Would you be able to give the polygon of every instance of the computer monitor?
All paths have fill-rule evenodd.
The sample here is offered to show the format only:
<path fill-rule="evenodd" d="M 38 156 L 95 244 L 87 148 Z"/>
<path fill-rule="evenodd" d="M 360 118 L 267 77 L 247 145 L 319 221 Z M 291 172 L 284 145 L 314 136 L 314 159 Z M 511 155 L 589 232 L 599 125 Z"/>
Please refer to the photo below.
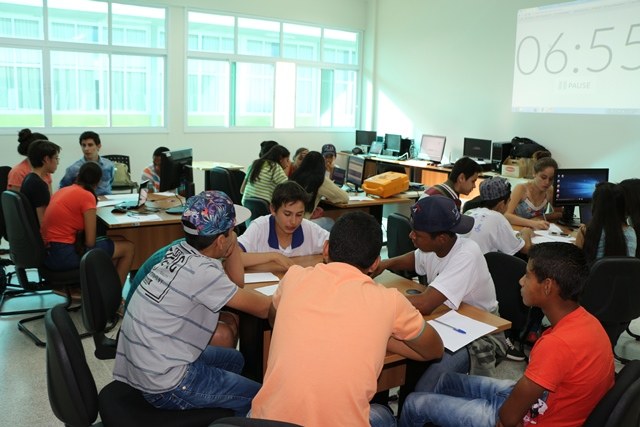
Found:
<path fill-rule="evenodd" d="M 354 186 L 354 189 L 357 193 L 362 185 L 364 173 L 364 169 L 365 159 L 354 155 L 350 155 L 349 159 L 347 171 L 347 176 L 346 180 Z"/>
<path fill-rule="evenodd" d="M 443 155 L 446 142 L 446 136 L 437 136 L 424 134 L 421 139 L 420 148 L 418 155 L 418 159 L 425 160 L 437 164 L 441 163 Z"/>
<path fill-rule="evenodd" d="M 463 145 L 463 156 L 469 157 L 479 162 L 491 162 L 492 144 L 491 140 L 472 138 L 465 137 Z"/>
<path fill-rule="evenodd" d="M 371 145 L 368 154 L 373 155 L 381 155 L 384 148 L 384 142 L 380 141 L 374 141 Z"/>
<path fill-rule="evenodd" d="M 574 210 L 575 206 L 590 205 L 592 201 L 593 193 L 598 183 L 608 181 L 609 169 L 605 168 L 599 169 L 557 169 L 554 181 L 553 205 L 557 207 L 563 207 L 563 215 L 560 221 L 561 224 L 573 227 L 579 226 L 579 221 L 574 218 Z"/>
<path fill-rule="evenodd" d="M 364 145 L 369 146 L 376 140 L 377 135 L 376 131 L 372 131 L 356 130 L 355 133 L 355 142 L 356 146 Z"/>
<path fill-rule="evenodd" d="M 386 150 L 392 151 L 398 154 L 401 150 L 401 142 L 402 138 L 401 135 L 395 134 L 385 134 L 385 140 Z"/>
<path fill-rule="evenodd" d="M 333 171 L 332 174 L 331 179 L 334 183 L 340 187 L 344 186 L 346 174 L 346 170 L 340 166 L 334 165 Z"/>
<path fill-rule="evenodd" d="M 195 191 L 193 180 L 192 164 L 193 158 L 191 148 L 162 152 L 161 157 L 160 186 L 160 191 L 171 191 L 176 190 L 177 193 L 184 197 L 190 197 L 194 195 Z"/>

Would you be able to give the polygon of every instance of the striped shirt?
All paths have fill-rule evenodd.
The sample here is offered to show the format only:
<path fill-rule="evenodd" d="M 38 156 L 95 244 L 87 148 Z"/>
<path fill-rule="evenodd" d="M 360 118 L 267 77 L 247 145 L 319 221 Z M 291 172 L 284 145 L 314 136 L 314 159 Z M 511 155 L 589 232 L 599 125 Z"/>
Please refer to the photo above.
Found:
<path fill-rule="evenodd" d="M 271 161 L 264 162 L 257 178 L 252 184 L 249 179 L 251 175 L 251 166 L 247 171 L 245 187 L 242 200 L 243 205 L 246 197 L 260 198 L 271 202 L 272 193 L 277 185 L 281 183 L 286 182 L 288 178 L 283 169 L 279 164 Z"/>

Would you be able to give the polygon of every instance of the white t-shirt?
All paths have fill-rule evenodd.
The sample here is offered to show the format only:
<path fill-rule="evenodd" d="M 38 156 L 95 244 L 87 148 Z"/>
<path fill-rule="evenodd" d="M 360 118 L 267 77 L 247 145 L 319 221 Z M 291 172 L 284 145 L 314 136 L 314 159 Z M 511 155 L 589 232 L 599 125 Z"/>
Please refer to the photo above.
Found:
<path fill-rule="evenodd" d="M 329 232 L 319 226 L 313 222 L 303 218 L 301 225 L 293 233 L 291 245 L 286 248 L 282 248 L 279 244 L 275 228 L 275 218 L 271 215 L 265 215 L 252 221 L 250 225 L 242 235 L 238 237 L 238 242 L 241 248 L 246 252 L 278 252 L 288 257 L 321 254 L 323 249 L 324 242 L 329 239 Z"/>
<path fill-rule="evenodd" d="M 500 252 L 511 255 L 516 254 L 525 244 L 524 240 L 516 236 L 509 222 L 501 213 L 483 207 L 469 210 L 465 214 L 474 218 L 474 225 L 470 232 L 459 236 L 474 240 L 478 245 L 483 254 L 490 252 Z"/>
<path fill-rule="evenodd" d="M 415 252 L 415 270 L 420 275 L 426 275 L 429 285 L 443 294 L 447 299 L 444 304 L 456 311 L 462 302 L 463 302 L 492 313 L 497 307 L 495 288 L 484 257 L 478 246 L 473 240 L 458 238 L 448 254 L 441 259 L 433 252 L 423 252 L 417 248 Z"/>

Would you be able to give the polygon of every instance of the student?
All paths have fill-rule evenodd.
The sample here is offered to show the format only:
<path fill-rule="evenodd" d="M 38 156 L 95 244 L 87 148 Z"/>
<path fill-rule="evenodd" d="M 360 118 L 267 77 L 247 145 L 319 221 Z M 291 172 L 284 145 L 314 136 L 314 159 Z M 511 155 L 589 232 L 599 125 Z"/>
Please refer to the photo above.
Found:
<path fill-rule="evenodd" d="M 634 227 L 636 233 L 636 237 L 640 236 L 640 179 L 635 178 L 631 179 L 622 180 L 619 185 L 623 190 L 625 194 L 625 200 L 627 219 L 628 224 Z M 640 245 L 637 245 L 635 257 L 640 258 Z"/>
<path fill-rule="evenodd" d="M 506 209 L 505 216 L 509 221 L 513 225 L 528 227 L 537 230 L 545 230 L 549 228 L 549 220 L 559 219 L 562 213 L 561 208 L 555 209 L 553 213 L 545 214 L 548 207 L 553 199 L 553 180 L 558 167 L 557 162 L 551 158 L 549 151 L 540 151 L 533 154 L 536 161 L 533 166 L 534 176 L 528 183 L 518 184 L 514 189 L 511 199 Z"/>
<path fill-rule="evenodd" d="M 102 172 L 102 176 L 95 191 L 97 196 L 111 194 L 113 178 L 114 178 L 114 164 L 108 159 L 100 156 L 99 152 L 101 148 L 101 141 L 99 135 L 92 131 L 86 131 L 81 134 L 79 138 L 79 143 L 82 149 L 83 157 L 74 163 L 66 169 L 65 174 L 60 182 L 60 188 L 66 187 L 71 185 L 75 182 L 81 166 L 88 162 L 96 162 L 100 167 Z"/>
<path fill-rule="evenodd" d="M 590 265 L 596 260 L 606 256 L 635 256 L 637 248 L 637 237 L 634 228 L 628 225 L 626 219 L 625 193 L 618 185 L 608 182 L 604 182 L 596 185 L 592 200 L 592 219 L 588 225 L 582 224 L 577 234 L 575 244 L 584 250 L 587 261 Z"/>
<path fill-rule="evenodd" d="M 383 426 L 396 425 L 391 410 L 381 405 L 368 405 L 377 388 L 377 378 L 382 369 L 387 348 L 397 353 L 419 360 L 428 360 L 440 357 L 443 351 L 443 344 L 438 334 L 397 290 L 378 285 L 367 275 L 377 267 L 382 241 L 382 234 L 378 222 L 370 215 L 363 212 L 352 212 L 339 217 L 325 245 L 322 253 L 326 263 L 306 268 L 294 266 L 283 277 L 273 297 L 270 318 L 274 326 L 264 384 L 252 403 L 251 417 L 281 420 L 307 426 Z"/>
<path fill-rule="evenodd" d="M 326 144 L 322 146 L 321 153 L 325 161 L 326 175 L 330 180 L 333 175 L 334 164 L 337 152 L 335 146 L 332 144 Z"/>
<path fill-rule="evenodd" d="M 28 174 L 32 172 L 32 167 L 27 157 L 20 162 L 11 168 L 8 177 L 7 186 L 7 190 L 20 191 L 23 181 Z M 25 128 L 18 133 L 18 153 L 24 156 L 28 156 L 28 150 L 31 144 L 32 143 L 37 140 L 48 140 L 47 136 L 41 133 L 33 132 L 29 129 Z M 50 189 L 52 181 L 50 173 L 43 178 Z"/>
<path fill-rule="evenodd" d="M 499 315 L 494 284 L 483 255 L 478 246 L 473 240 L 458 238 L 456 233 L 468 233 L 473 225 L 473 218 L 461 214 L 452 199 L 442 196 L 436 195 L 421 199 L 411 207 L 411 218 L 412 230 L 409 236 L 417 249 L 404 255 L 381 261 L 375 272 L 375 276 L 386 269 L 401 270 L 414 270 L 420 275 L 425 275 L 429 285 L 421 294 L 408 296 L 409 301 L 424 314 L 430 314 L 438 307 L 443 304 L 456 311 L 462 302 Z M 416 390 L 427 391 L 431 390 L 442 372 L 457 372 L 466 373 L 471 369 L 472 373 L 493 374 L 495 369 L 495 355 L 504 356 L 506 351 L 506 345 L 504 333 L 497 333 L 481 338 L 453 353 L 446 351 L 441 361 L 431 364 L 417 383 Z M 482 359 L 477 355 L 484 352 Z"/>
<path fill-rule="evenodd" d="M 275 146 L 279 145 L 278 142 L 271 140 L 264 140 L 266 141 L 262 141 L 260 145 L 260 149 L 258 158 L 261 158 Z"/>
<path fill-rule="evenodd" d="M 482 169 L 474 160 L 468 157 L 462 157 L 455 162 L 447 179 L 444 183 L 435 185 L 427 188 L 423 194 L 429 196 L 440 195 L 452 199 L 459 211 L 461 208 L 460 194 L 467 195 L 475 188 L 476 182 Z"/>
<path fill-rule="evenodd" d="M 311 196 L 310 200 L 305 206 L 305 212 L 304 217 L 308 219 L 313 218 L 312 220 L 325 229 L 330 230 L 334 222 L 331 218 L 322 218 L 321 212 L 319 216 L 316 210 L 322 197 L 332 203 L 348 203 L 349 197 L 347 193 L 326 177 L 325 170 L 325 163 L 322 155 L 315 151 L 310 151 L 302 162 L 300 166 L 291 177 L 291 180 L 296 182 L 302 186 Z"/>
<path fill-rule="evenodd" d="M 518 382 L 450 373 L 442 375 L 433 393 L 413 393 L 409 395 L 403 407 L 400 419 L 400 427 L 421 426 L 429 422 L 442 426 L 523 426 L 534 425 L 576 427 L 581 425 L 606 392 L 613 386 L 615 372 L 610 341 L 599 321 L 578 304 L 578 298 L 588 274 L 588 267 L 581 251 L 569 243 L 552 242 L 535 245 L 530 251 L 526 275 L 519 279 L 524 305 L 541 308 L 552 324 L 532 348 L 529 365 Z"/>
<path fill-rule="evenodd" d="M 290 165 L 289 157 L 290 153 L 284 146 L 276 145 L 261 157 L 253 162 L 249 168 L 241 190 L 243 197 L 242 202 L 246 197 L 260 198 L 270 202 L 274 188 L 279 184 L 288 180 L 287 172 Z"/>
<path fill-rule="evenodd" d="M 310 198 L 309 194 L 298 184 L 292 181 L 288 181 L 279 185 L 275 188 L 270 206 L 271 215 L 266 215 L 253 220 L 245 232 L 237 239 L 242 250 L 246 252 L 279 252 L 289 257 L 309 255 L 322 253 L 322 247 L 329 236 L 328 232 L 316 224 L 304 218 L 305 206 Z"/>
<path fill-rule="evenodd" d="M 25 177 L 20 190 L 30 202 L 39 224 L 42 224 L 45 210 L 49 203 L 51 198 L 50 187 L 45 179 L 55 172 L 59 163 L 59 155 L 61 148 L 56 144 L 47 140 L 36 140 L 30 146 L 28 152 L 28 159 L 33 168 L 33 172 L 30 173 Z"/>
<path fill-rule="evenodd" d="M 305 157 L 309 152 L 308 148 L 301 147 L 296 150 L 296 151 L 293 158 L 293 161 L 290 168 L 288 176 L 291 177 L 293 174 L 300 166 Z"/>
<path fill-rule="evenodd" d="M 172 410 L 208 407 L 230 408 L 240 415 L 246 414 L 261 384 L 240 376 L 244 362 L 241 353 L 234 349 L 208 345 L 218 325 L 220 309 L 226 306 L 263 318 L 267 317 L 271 298 L 239 287 L 226 275 L 220 260 L 224 258 L 228 264 L 242 264 L 233 227 L 248 218 L 245 210 L 241 210 L 243 217 L 236 215 L 236 207 L 227 195 L 218 191 L 206 191 L 188 199 L 182 220 L 186 240 L 171 247 L 161 262 L 155 266 L 144 279 L 133 296 L 123 319 L 114 368 L 114 378 L 140 390 L 147 401 L 157 408 Z"/>
<path fill-rule="evenodd" d="M 142 173 L 141 180 L 143 182 L 147 180 L 151 181 L 155 192 L 160 191 L 160 183 L 161 161 L 161 154 L 167 151 L 170 151 L 169 148 L 161 146 L 155 149 L 153 153 L 152 159 L 152 163 L 144 169 Z"/>
<path fill-rule="evenodd" d="M 513 229 L 504 214 L 511 195 L 510 184 L 505 178 L 496 176 L 483 180 L 480 185 L 481 207 L 469 210 L 465 214 L 474 218 L 474 226 L 468 233 L 460 236 L 476 241 L 483 254 L 490 252 L 500 252 L 512 255 L 518 253 L 527 254 L 532 244 L 531 240 L 533 233 L 530 228 L 522 228 L 516 236 Z"/>
<path fill-rule="evenodd" d="M 45 265 L 52 270 L 62 271 L 75 269 L 79 267 L 81 257 L 86 251 L 96 247 L 105 251 L 112 257 L 123 287 L 132 263 L 134 254 L 134 246 L 132 242 L 121 238 L 107 238 L 106 236 L 96 237 L 97 217 L 96 213 L 97 201 L 95 190 L 101 179 L 101 167 L 95 162 L 86 162 L 80 167 L 75 184 L 61 189 L 54 193 L 45 212 L 41 227 L 47 252 L 44 261 Z"/>

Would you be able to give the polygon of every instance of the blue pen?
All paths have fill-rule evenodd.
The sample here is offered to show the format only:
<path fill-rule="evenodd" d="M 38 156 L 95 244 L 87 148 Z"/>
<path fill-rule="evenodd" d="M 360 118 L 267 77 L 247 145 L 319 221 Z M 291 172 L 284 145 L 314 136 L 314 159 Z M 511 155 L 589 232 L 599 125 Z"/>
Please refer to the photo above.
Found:
<path fill-rule="evenodd" d="M 448 327 L 459 333 L 463 334 L 467 334 L 466 333 L 464 330 L 460 329 L 448 324 L 441 321 L 437 319 L 433 319 L 433 321 L 437 323 Z"/>

